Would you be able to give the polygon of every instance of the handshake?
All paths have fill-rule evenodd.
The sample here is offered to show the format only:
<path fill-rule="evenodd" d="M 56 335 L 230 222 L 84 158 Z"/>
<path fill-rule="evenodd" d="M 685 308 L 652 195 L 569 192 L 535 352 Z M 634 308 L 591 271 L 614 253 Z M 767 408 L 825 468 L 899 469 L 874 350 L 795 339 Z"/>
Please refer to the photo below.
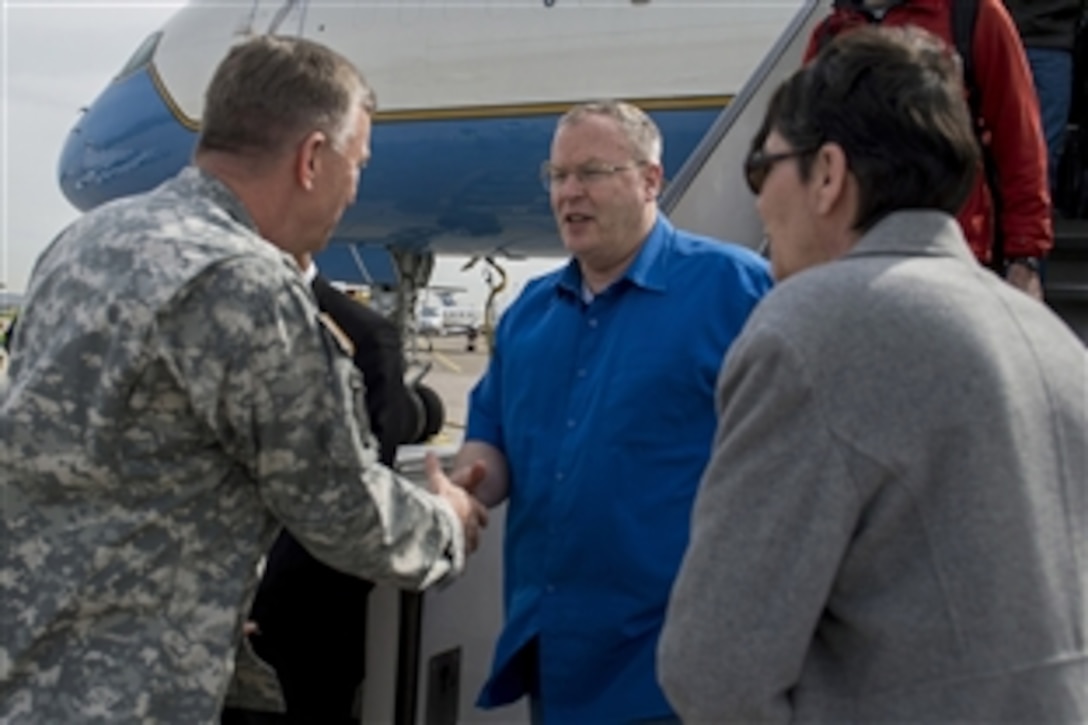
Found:
<path fill-rule="evenodd" d="M 487 468 L 481 460 L 469 466 L 457 469 L 448 476 L 443 472 L 437 457 L 434 453 L 428 453 L 425 462 L 426 477 L 430 491 L 448 502 L 460 521 L 463 529 L 466 554 L 471 553 L 478 547 L 481 529 L 487 527 L 488 517 L 487 507 L 476 496 L 477 489 L 487 476 Z"/>

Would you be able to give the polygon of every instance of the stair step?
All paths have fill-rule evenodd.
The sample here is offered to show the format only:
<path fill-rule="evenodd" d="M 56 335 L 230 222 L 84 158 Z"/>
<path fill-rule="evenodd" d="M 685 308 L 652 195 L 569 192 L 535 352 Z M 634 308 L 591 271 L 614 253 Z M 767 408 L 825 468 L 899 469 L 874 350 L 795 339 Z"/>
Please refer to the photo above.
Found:
<path fill-rule="evenodd" d="M 1082 324 L 1088 307 L 1088 219 L 1055 219 L 1055 245 L 1046 263 L 1045 294 L 1047 302 L 1053 304 L 1071 326 L 1078 319 Z"/>
<path fill-rule="evenodd" d="M 1045 295 L 1048 300 L 1058 300 L 1070 302 L 1088 302 L 1088 284 L 1052 283 L 1047 283 L 1045 291 Z"/>
<path fill-rule="evenodd" d="M 1055 245 L 1052 255 L 1056 254 L 1062 257 L 1078 258 L 1088 254 L 1088 219 L 1056 219 L 1054 224 L 1055 238 Z"/>

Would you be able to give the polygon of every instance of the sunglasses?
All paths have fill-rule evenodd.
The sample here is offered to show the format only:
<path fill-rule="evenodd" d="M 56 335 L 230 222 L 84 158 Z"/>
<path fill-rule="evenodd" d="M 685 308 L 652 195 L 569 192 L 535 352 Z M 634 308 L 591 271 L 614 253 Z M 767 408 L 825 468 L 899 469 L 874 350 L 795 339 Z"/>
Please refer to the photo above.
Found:
<path fill-rule="evenodd" d="M 760 149 L 753 150 L 744 161 L 744 171 L 747 184 L 752 193 L 757 196 L 760 194 L 766 179 L 772 169 L 778 162 L 789 159 L 813 154 L 818 149 L 810 148 L 805 149 L 774 153 L 768 153 Z"/>

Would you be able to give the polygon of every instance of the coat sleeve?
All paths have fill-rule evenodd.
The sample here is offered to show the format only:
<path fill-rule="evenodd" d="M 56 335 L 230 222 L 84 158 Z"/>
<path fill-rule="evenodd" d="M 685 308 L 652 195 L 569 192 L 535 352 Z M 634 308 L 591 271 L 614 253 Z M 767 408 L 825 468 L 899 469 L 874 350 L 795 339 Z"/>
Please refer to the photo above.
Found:
<path fill-rule="evenodd" d="M 999 0 L 981 0 L 973 43 L 974 65 L 981 117 L 991 137 L 990 146 L 995 166 L 1001 207 L 999 224 L 1004 236 L 1005 257 L 1045 256 L 1053 245 L 1050 197 L 1047 175 L 1047 154 L 1030 66 L 1014 23 Z"/>
<path fill-rule="evenodd" d="M 363 407 L 361 378 L 339 341 L 339 332 L 325 330 L 302 278 L 287 280 L 264 259 L 240 258 L 223 263 L 199 276 L 159 317 L 160 354 L 184 388 L 197 415 L 207 423 L 209 439 L 247 473 L 265 506 L 309 552 L 330 566 L 360 577 L 420 589 L 459 571 L 463 564 L 463 539 L 459 522 L 449 504 L 379 464 L 377 443 L 368 429 Z"/>
<path fill-rule="evenodd" d="M 856 520 L 858 504 L 843 461 L 840 445 L 830 432 L 803 366 L 784 340 L 750 327 L 729 355 L 717 388 L 719 423 L 712 454 L 694 505 L 691 540 L 672 593 L 658 653 L 658 674 L 666 695 L 684 722 L 699 723 L 791 721 L 791 697 Z"/>

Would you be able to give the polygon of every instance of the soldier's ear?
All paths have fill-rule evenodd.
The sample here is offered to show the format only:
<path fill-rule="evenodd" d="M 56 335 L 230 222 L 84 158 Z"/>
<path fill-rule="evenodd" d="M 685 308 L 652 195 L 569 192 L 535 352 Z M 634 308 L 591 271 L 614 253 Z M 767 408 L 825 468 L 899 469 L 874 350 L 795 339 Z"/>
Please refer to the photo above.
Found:
<path fill-rule="evenodd" d="M 300 186 L 309 191 L 313 189 L 316 177 L 321 167 L 321 155 L 322 147 L 330 142 L 327 137 L 322 131 L 313 131 L 306 136 L 297 147 L 294 168 L 295 166 L 296 179 Z"/>

